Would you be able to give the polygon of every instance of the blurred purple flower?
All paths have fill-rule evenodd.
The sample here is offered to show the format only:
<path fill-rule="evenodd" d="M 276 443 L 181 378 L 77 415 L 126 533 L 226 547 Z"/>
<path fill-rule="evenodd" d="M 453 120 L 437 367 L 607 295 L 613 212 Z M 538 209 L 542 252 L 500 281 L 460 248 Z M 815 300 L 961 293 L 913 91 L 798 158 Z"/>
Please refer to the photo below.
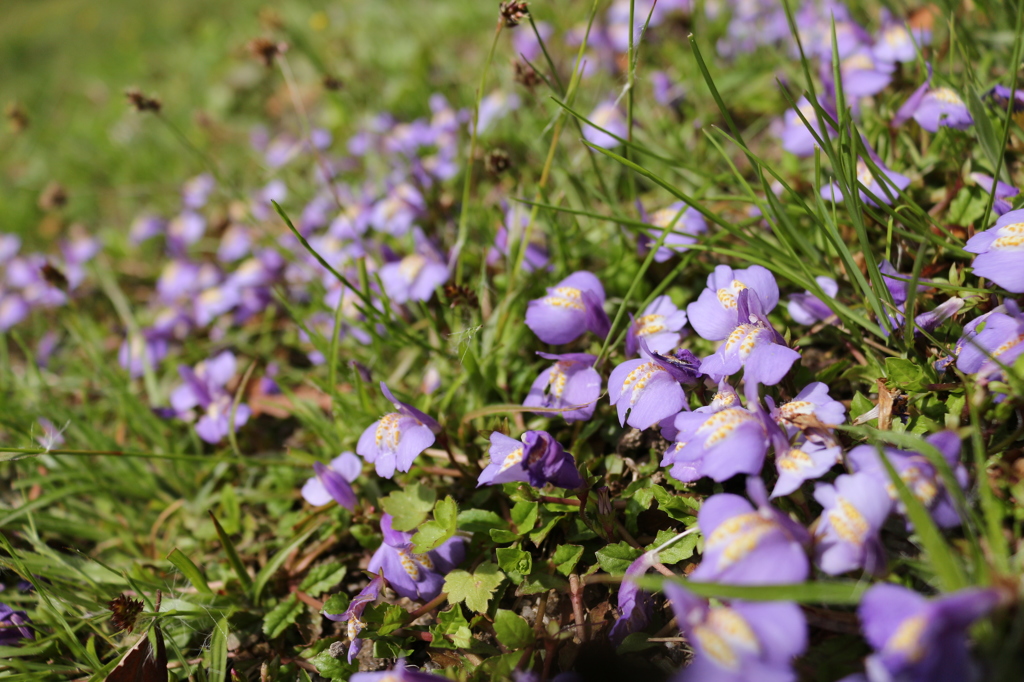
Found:
<path fill-rule="evenodd" d="M 957 369 L 968 374 L 976 374 L 983 380 L 997 380 L 1003 376 L 1003 365 L 1013 366 L 1015 361 L 1024 351 L 1024 317 L 1013 301 L 1007 301 L 999 308 L 977 318 L 965 326 L 963 338 L 959 339 L 955 350 L 957 357 Z M 981 325 L 985 325 L 982 331 L 976 331 Z"/>
<path fill-rule="evenodd" d="M 887 459 L 912 493 L 927 509 L 937 525 L 943 528 L 957 527 L 961 524 L 959 515 L 936 467 L 929 458 L 919 452 L 885 447 L 884 451 Z M 883 486 L 890 498 L 896 502 L 896 512 L 906 516 L 906 511 L 875 446 L 862 445 L 853 449 L 846 458 L 853 472 L 867 475 Z M 960 439 L 955 431 L 939 431 L 924 440 L 939 452 L 949 465 L 959 486 L 964 489 L 968 483 L 968 474 L 960 458 Z M 908 518 L 908 529 L 911 525 Z"/>
<path fill-rule="evenodd" d="M 799 324 L 812 325 L 832 318 L 835 314 L 824 302 L 806 289 L 803 294 L 790 294 L 787 309 L 793 320 Z M 826 276 L 819 276 L 814 279 L 828 297 L 834 298 L 838 291 L 838 283 L 833 279 Z M 838 319 L 833 322 L 838 325 Z"/>
<path fill-rule="evenodd" d="M 973 125 L 973 119 L 965 103 L 959 95 L 949 87 L 931 88 L 932 73 L 930 64 L 928 68 L 929 75 L 923 84 L 917 88 L 895 114 L 890 126 L 898 127 L 910 118 L 914 119 L 922 128 L 931 132 L 937 132 L 941 126 L 964 130 Z"/>
<path fill-rule="evenodd" d="M 34 640 L 34 634 L 29 617 L 25 611 L 13 609 L 5 603 L 0 603 L 0 646 L 16 647 L 20 645 L 22 640 Z"/>
<path fill-rule="evenodd" d="M 597 106 L 591 113 L 587 120 L 593 123 L 583 122 L 583 133 L 584 139 L 593 145 L 607 149 L 613 149 L 621 144 L 618 138 L 627 138 L 626 118 L 615 101 L 605 101 Z"/>
<path fill-rule="evenodd" d="M 617 601 L 619 616 L 613 624 L 608 634 L 609 642 L 617 648 L 628 635 L 642 630 L 647 627 L 653 617 L 654 609 L 653 595 L 639 587 L 633 578 L 644 575 L 659 560 L 656 552 L 650 551 L 644 553 L 627 568 L 619 587 Z"/>
<path fill-rule="evenodd" d="M 219 354 L 197 364 L 194 369 L 184 365 L 179 366 L 179 373 L 184 383 L 173 390 L 170 397 L 171 407 L 178 418 L 190 421 L 194 420 L 198 407 L 199 417 L 195 427 L 198 435 L 206 442 L 216 444 L 226 437 L 232 428 L 230 419 L 233 408 L 235 413 L 233 428 L 237 430 L 247 422 L 252 410 L 243 402 L 234 407 L 231 394 L 226 390 L 226 386 L 236 372 L 236 358 L 230 351 L 224 351 Z"/>
<path fill-rule="evenodd" d="M 708 600 L 695 596 L 679 583 L 665 581 L 664 592 L 671 601 L 676 620 L 694 651 L 694 659 L 673 678 L 673 682 L 791 682 L 797 678 L 791 662 L 806 650 L 808 643 L 806 619 L 798 605 L 788 602 L 733 602 L 710 605 Z"/>
<path fill-rule="evenodd" d="M 421 194 L 411 185 L 404 182 L 391 188 L 387 195 L 375 203 L 371 212 L 370 221 L 372 226 L 382 232 L 395 236 L 402 236 L 409 232 L 416 220 L 422 215 L 426 208 L 425 202 Z"/>
<path fill-rule="evenodd" d="M 601 391 L 602 379 L 593 366 L 597 356 L 583 353 L 553 354 L 538 352 L 537 354 L 546 359 L 555 361 L 554 365 L 542 372 L 533 383 L 527 396 L 523 403 L 524 406 L 551 409 L 577 408 L 558 413 L 568 422 L 583 421 L 591 418 Z"/>
<path fill-rule="evenodd" d="M 993 589 L 969 588 L 929 600 L 910 589 L 893 584 L 881 583 L 873 586 L 865 593 L 858 610 L 866 639 L 875 651 L 865 662 L 868 681 L 873 682 L 963 682 L 974 678 L 967 646 L 967 629 L 973 622 L 993 609 L 998 603 L 998 593 Z"/>
<path fill-rule="evenodd" d="M 413 554 L 412 534 L 392 529 L 392 516 L 384 513 L 379 524 L 383 535 L 383 542 L 370 560 L 367 570 L 373 573 L 382 572 L 389 586 L 400 596 L 416 601 L 428 602 L 438 596 L 442 590 L 445 575 L 461 563 L 466 554 L 466 539 L 459 536 L 452 537 L 436 549 L 423 554 Z"/>
<path fill-rule="evenodd" d="M 882 8 L 882 24 L 878 38 L 872 49 L 875 57 L 880 61 L 893 63 L 898 62 L 911 62 L 916 60 L 919 49 L 931 43 L 932 34 L 930 29 L 920 28 L 910 28 L 904 20 L 891 14 L 888 9 Z"/>
<path fill-rule="evenodd" d="M 801 114 L 813 128 L 818 137 L 823 140 L 829 137 L 834 137 L 836 133 L 830 126 L 823 128 L 813 104 L 805 97 L 801 97 L 796 103 L 796 109 L 787 110 L 783 118 L 783 125 L 780 135 L 783 149 L 801 158 L 813 156 L 815 148 L 819 145 L 810 129 L 801 118 Z M 838 117 L 831 102 L 827 100 L 819 103 L 833 119 L 837 121 Z"/>
<path fill-rule="evenodd" d="M 790 437 L 803 428 L 799 421 L 801 417 L 813 417 L 823 424 L 829 426 L 843 424 L 846 419 L 846 408 L 842 403 L 831 398 L 828 385 L 822 382 L 812 382 L 799 392 L 794 399 L 776 406 L 771 397 L 766 397 L 771 416 L 780 426 L 784 428 Z"/>
<path fill-rule="evenodd" d="M 435 434 L 440 433 L 441 427 L 435 420 L 413 407 L 396 399 L 382 380 L 380 387 L 386 399 L 395 407 L 396 411 L 385 415 L 365 429 L 358 441 L 356 452 L 369 462 L 375 464 L 377 474 L 384 478 L 392 478 L 396 470 L 403 472 L 409 471 L 415 458 L 435 442 Z"/>
<path fill-rule="evenodd" d="M 703 214 L 682 202 L 676 202 L 665 208 L 660 209 L 648 215 L 641 209 L 642 219 L 655 227 L 664 230 L 671 229 L 654 257 L 655 262 L 665 262 L 677 254 L 686 252 L 689 245 L 696 243 L 698 237 L 707 231 L 707 223 Z M 638 236 L 638 251 L 640 256 L 645 256 L 657 241 L 655 239 L 642 232 Z"/>
<path fill-rule="evenodd" d="M 534 64 L 543 55 L 541 45 L 532 29 L 524 28 L 524 30 L 512 31 L 511 43 L 515 56 L 520 57 Z M 535 21 L 537 32 L 545 42 L 549 42 L 554 30 L 550 23 L 542 21 Z"/>
<path fill-rule="evenodd" d="M 400 260 L 384 264 L 378 272 L 386 294 L 393 303 L 401 304 L 410 301 L 428 301 L 433 295 L 435 290 L 449 279 L 449 270 L 442 257 L 417 227 L 416 230 L 417 252 L 404 257 Z"/>
<path fill-rule="evenodd" d="M 577 471 L 575 461 L 549 433 L 542 431 L 526 431 L 518 441 L 496 431 L 490 435 L 491 445 L 489 449 L 490 462 L 479 476 L 477 487 L 484 485 L 494 485 L 511 482 L 526 482 L 538 489 L 549 483 L 561 488 L 572 489 L 581 487 L 584 482 Z"/>
<path fill-rule="evenodd" d="M 778 286 L 772 274 L 764 267 L 755 265 L 745 269 L 735 270 L 725 265 L 718 265 L 708 279 L 706 288 L 701 291 L 697 301 L 690 304 L 687 308 L 688 321 L 702 338 L 713 341 L 726 339 L 737 326 L 737 305 L 739 292 L 749 289 L 760 302 L 760 310 L 765 314 L 771 312 L 779 301 L 779 293 Z"/>
<path fill-rule="evenodd" d="M 861 473 L 839 476 L 834 484 L 818 483 L 813 497 L 824 508 L 815 531 L 815 560 L 821 570 L 830 575 L 837 575 L 862 568 L 867 574 L 880 575 L 884 570 L 886 562 L 884 549 L 878 534 L 892 508 L 892 502 L 883 486 L 872 476 Z"/>
<path fill-rule="evenodd" d="M 988 175 L 978 172 L 974 172 L 969 175 L 970 180 L 974 182 L 977 186 L 985 192 L 990 194 L 994 191 L 995 197 L 993 205 L 993 212 L 998 216 L 1004 215 L 1012 210 L 1012 203 L 1008 200 L 1019 195 L 1019 190 Z"/>
<path fill-rule="evenodd" d="M 362 461 L 352 452 L 343 452 L 326 466 L 316 461 L 313 466 L 315 475 L 307 480 L 301 490 L 302 497 L 313 506 L 321 506 L 327 504 L 332 500 L 350 511 L 354 509 L 357 499 L 350 485 L 361 473 Z"/>
<path fill-rule="evenodd" d="M 863 158 L 858 158 L 856 165 L 856 181 L 867 189 L 858 187 L 858 193 L 862 202 L 873 207 L 878 207 L 877 203 L 867 192 L 886 204 L 891 205 L 898 196 L 898 192 L 906 189 L 911 184 L 909 178 L 886 167 L 872 150 L 868 149 L 869 155 L 880 171 L 883 182 L 879 182 Z M 844 196 L 837 182 L 832 182 L 821 187 L 820 194 L 824 199 L 836 202 L 844 202 Z"/>
<path fill-rule="evenodd" d="M 0 332 L 4 332 L 11 328 L 25 319 L 29 314 L 31 310 L 30 306 L 23 296 L 12 292 L 4 294 L 0 289 Z"/>
<path fill-rule="evenodd" d="M 801 438 L 793 445 L 785 447 L 776 446 L 775 463 L 778 474 L 778 478 L 771 495 L 772 499 L 793 493 L 806 481 L 819 478 L 829 471 L 832 467 L 841 461 L 842 451 L 840 446 L 817 443 Z"/>
<path fill-rule="evenodd" d="M 137 378 L 143 376 L 146 363 L 151 368 L 156 369 L 169 352 L 169 344 L 167 339 L 164 335 L 153 329 L 142 330 L 141 335 L 134 334 L 125 338 L 118 351 L 118 361 L 120 366 L 128 371 L 131 378 Z"/>
<path fill-rule="evenodd" d="M 436 682 L 440 681 L 445 682 L 448 678 L 428 673 L 407 669 L 404 659 L 399 658 L 393 670 L 380 672 L 359 672 L 354 674 L 349 678 L 349 682 Z"/>
<path fill-rule="evenodd" d="M 564 344 L 573 341 L 588 330 L 603 338 L 609 332 L 610 322 L 603 308 L 605 293 L 602 284 L 595 275 L 586 271 L 577 271 L 547 290 L 547 296 L 529 301 L 525 318 L 526 324 L 543 342 L 551 344 Z"/>
<path fill-rule="evenodd" d="M 45 417 L 38 417 L 37 422 L 42 428 L 42 434 L 35 438 L 47 451 L 65 444 L 65 439 L 62 435 L 68 424 L 61 428 L 57 428 L 50 420 Z"/>
<path fill-rule="evenodd" d="M 1024 234 L 1024 209 L 1010 211 L 999 217 L 994 226 L 971 237 L 965 246 L 965 250 L 976 254 L 973 265 L 975 275 L 990 279 L 996 284 L 1013 293 L 1024 293 Z"/>
<path fill-rule="evenodd" d="M 209 196 L 215 188 L 216 183 L 212 175 L 208 173 L 204 173 L 187 180 L 182 187 L 182 203 L 185 208 L 190 209 L 198 209 L 203 207 L 207 203 Z"/>
<path fill-rule="evenodd" d="M 501 259 L 510 255 L 515 256 L 520 247 L 520 243 L 529 220 L 529 212 L 523 209 L 523 205 L 517 202 L 506 207 L 504 224 L 498 229 L 494 244 L 487 254 L 487 265 L 495 266 Z M 526 246 L 526 251 L 523 257 L 522 268 L 524 272 L 531 272 L 542 269 L 551 270 L 548 253 L 543 236 L 538 229 L 534 229 L 531 234 L 531 241 Z M 512 252 L 509 254 L 509 238 L 511 234 Z"/>
<path fill-rule="evenodd" d="M 809 564 L 805 550 L 810 542 L 810 536 L 803 527 L 769 504 L 764 485 L 760 478 L 751 475 L 747 480 L 747 493 L 757 507 L 738 495 L 723 493 L 713 495 L 704 502 L 698 514 L 698 524 L 705 539 L 704 553 L 701 563 L 689 577 L 695 581 L 708 581 L 732 584 L 761 585 L 796 583 L 804 581 L 809 576 Z"/>

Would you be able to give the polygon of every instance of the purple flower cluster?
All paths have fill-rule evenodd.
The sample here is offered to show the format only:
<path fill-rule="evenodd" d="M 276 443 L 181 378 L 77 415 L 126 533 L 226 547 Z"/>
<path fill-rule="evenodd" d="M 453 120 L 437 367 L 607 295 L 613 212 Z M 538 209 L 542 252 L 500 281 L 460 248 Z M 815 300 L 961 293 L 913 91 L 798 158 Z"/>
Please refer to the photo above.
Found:
<path fill-rule="evenodd" d="M 226 387 L 236 373 L 236 358 L 230 351 L 224 351 L 197 364 L 194 368 L 182 364 L 178 369 L 183 382 L 173 390 L 170 397 L 171 415 L 189 422 L 195 422 L 196 433 L 206 442 L 216 444 L 227 436 L 229 431 L 241 428 L 248 420 L 252 410 L 244 403 L 234 404 L 233 397 Z M 234 422 L 230 421 L 234 412 Z"/>

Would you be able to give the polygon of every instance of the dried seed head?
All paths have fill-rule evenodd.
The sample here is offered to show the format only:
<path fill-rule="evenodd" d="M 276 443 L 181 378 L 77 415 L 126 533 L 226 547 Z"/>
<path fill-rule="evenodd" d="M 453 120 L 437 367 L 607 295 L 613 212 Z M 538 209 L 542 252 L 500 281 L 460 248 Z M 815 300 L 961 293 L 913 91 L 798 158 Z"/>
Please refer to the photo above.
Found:
<path fill-rule="evenodd" d="M 155 113 L 159 113 L 162 106 L 161 101 L 157 98 L 144 95 L 141 91 L 136 88 L 130 88 L 124 92 L 130 106 L 140 112 L 150 111 Z"/>
<path fill-rule="evenodd" d="M 519 60 L 513 60 L 514 80 L 532 90 L 535 87 L 542 82 L 542 79 L 533 67 L 527 63 Z"/>
<path fill-rule="evenodd" d="M 505 22 L 505 26 L 509 28 L 513 28 L 519 25 L 522 20 L 529 14 L 526 2 L 516 2 L 511 0 L 500 3 L 499 8 L 500 13 Z"/>
<path fill-rule="evenodd" d="M 39 269 L 44 279 L 52 286 L 64 290 L 68 288 L 68 281 L 65 275 L 56 267 L 49 262 L 45 262 Z"/>
<path fill-rule="evenodd" d="M 510 156 L 504 149 L 492 149 L 485 155 L 485 168 L 488 173 L 495 175 L 502 173 L 509 169 L 512 165 Z"/>
<path fill-rule="evenodd" d="M 45 211 L 57 210 L 65 206 L 68 201 L 68 194 L 64 187 L 56 181 L 51 181 L 44 189 L 40 195 L 38 200 L 38 204 L 41 209 Z"/>
<path fill-rule="evenodd" d="M 450 308 L 455 308 L 462 305 L 472 308 L 477 308 L 479 304 L 478 298 L 476 293 L 465 285 L 447 284 L 443 287 L 446 298 L 450 301 Z"/>
<path fill-rule="evenodd" d="M 268 68 L 272 66 L 275 59 L 278 55 L 283 54 L 287 51 L 288 45 L 283 42 L 275 42 L 267 38 L 260 37 L 252 40 L 248 43 L 248 48 L 253 57 L 261 61 Z"/>
<path fill-rule="evenodd" d="M 343 83 L 340 78 L 329 74 L 322 77 L 322 84 L 324 88 L 330 91 L 338 91 L 342 89 Z"/>
<path fill-rule="evenodd" d="M 131 632 L 135 625 L 137 620 L 143 609 L 143 604 L 141 600 L 136 600 L 129 597 L 124 593 L 109 602 L 109 608 L 112 613 L 112 623 L 120 630 Z"/>
<path fill-rule="evenodd" d="M 28 127 L 29 121 L 28 116 L 24 109 L 17 103 L 13 103 L 8 105 L 5 111 L 5 115 L 13 132 L 20 133 Z"/>

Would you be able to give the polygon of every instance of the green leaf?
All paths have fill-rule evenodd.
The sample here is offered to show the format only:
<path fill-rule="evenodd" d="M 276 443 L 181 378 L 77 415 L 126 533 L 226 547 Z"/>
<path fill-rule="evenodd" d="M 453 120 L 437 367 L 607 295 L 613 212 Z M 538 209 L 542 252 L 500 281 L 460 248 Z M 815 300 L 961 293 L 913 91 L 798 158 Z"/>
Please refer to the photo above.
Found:
<path fill-rule="evenodd" d="M 403 642 L 396 638 L 386 637 L 376 640 L 374 643 L 373 651 L 376 658 L 404 658 L 412 654 L 412 650 L 403 648 L 402 646 Z"/>
<path fill-rule="evenodd" d="M 597 551 L 596 556 L 601 567 L 604 571 L 612 575 L 620 575 L 624 574 L 629 565 L 641 555 L 642 551 L 634 548 L 625 542 L 621 542 L 614 544 L 610 544 Z"/>
<path fill-rule="evenodd" d="M 336 615 L 342 614 L 348 609 L 350 601 L 348 595 L 341 593 L 337 593 L 329 596 L 322 609 L 322 613 Z"/>
<path fill-rule="evenodd" d="M 510 531 L 502 529 L 491 529 L 489 532 L 490 537 L 497 543 L 502 544 L 514 542 L 519 539 L 519 535 Z"/>
<path fill-rule="evenodd" d="M 183 552 L 176 548 L 166 557 L 189 581 L 198 591 L 208 594 L 213 593 L 201 571 Z"/>
<path fill-rule="evenodd" d="M 363 620 L 369 625 L 373 625 L 375 633 L 382 636 L 391 634 L 408 623 L 408 612 L 396 604 L 379 603 L 369 607 L 364 611 Z"/>
<path fill-rule="evenodd" d="M 457 522 L 458 528 L 473 533 L 487 533 L 493 529 L 506 529 L 508 525 L 503 518 L 493 511 L 474 509 L 469 509 L 459 512 Z"/>
<path fill-rule="evenodd" d="M 222 488 L 220 498 L 220 513 L 224 520 L 223 523 L 225 530 L 228 534 L 233 534 L 241 531 L 241 510 L 239 501 L 234 486 L 227 485 Z"/>
<path fill-rule="evenodd" d="M 290 594 L 287 598 L 279 603 L 264 617 L 263 632 L 268 639 L 274 639 L 284 632 L 287 627 L 293 624 L 304 608 L 304 604 L 298 600 L 294 594 Z"/>
<path fill-rule="evenodd" d="M 291 554 L 293 550 L 303 544 L 316 530 L 315 525 L 294 538 L 286 545 L 276 552 L 258 573 L 252 585 L 252 600 L 258 603 L 262 592 L 270 580 L 277 572 Z"/>
<path fill-rule="evenodd" d="M 492 594 L 497 588 L 505 577 L 496 564 L 487 562 L 480 565 L 472 575 L 464 570 L 456 570 L 449 573 L 445 580 L 444 591 L 448 593 L 448 601 L 453 604 L 464 601 L 469 608 L 477 612 L 483 613 L 487 611 L 487 606 Z"/>
<path fill-rule="evenodd" d="M 532 556 L 527 552 L 517 548 L 498 548 L 496 552 L 499 567 L 508 574 L 510 579 L 517 583 L 521 582 L 523 577 L 531 572 L 532 568 Z"/>
<path fill-rule="evenodd" d="M 664 564 L 674 564 L 687 559 L 693 556 L 699 537 L 699 533 L 694 533 L 682 538 L 659 553 L 659 561 Z M 670 531 L 662 530 L 658 534 L 654 542 L 645 549 L 648 551 L 654 550 L 674 538 L 676 534 Z"/>
<path fill-rule="evenodd" d="M 378 548 L 382 541 L 382 537 L 374 528 L 367 524 L 355 524 L 350 528 L 350 532 L 362 548 L 374 550 Z"/>
<path fill-rule="evenodd" d="M 516 588 L 516 595 L 519 596 L 537 594 L 552 590 L 557 590 L 563 592 L 568 588 L 568 582 L 559 576 L 550 574 L 543 570 L 536 570 L 524 579 L 524 581 Z"/>
<path fill-rule="evenodd" d="M 212 512 L 208 512 L 214 524 L 215 530 L 227 557 L 228 561 L 246 592 L 252 588 L 253 582 L 239 556 L 235 547 L 230 538 Z"/>
<path fill-rule="evenodd" d="M 572 573 L 583 554 L 584 550 L 582 546 L 570 544 L 566 544 L 558 547 L 554 553 L 553 560 L 557 571 L 563 575 L 567 576 Z"/>
<path fill-rule="evenodd" d="M 496 613 L 494 621 L 494 628 L 498 641 L 511 650 L 521 649 L 531 644 L 535 638 L 532 628 L 525 619 L 508 610 L 499 609 Z"/>
<path fill-rule="evenodd" d="M 434 638 L 430 646 L 436 648 L 461 649 L 472 647 L 472 632 L 459 604 L 455 604 L 448 611 L 442 611 L 437 614 L 437 624 L 429 629 Z"/>
<path fill-rule="evenodd" d="M 924 369 L 920 364 L 908 359 L 893 357 L 887 357 L 885 363 L 886 375 L 892 385 L 905 391 L 922 391 L 927 384 L 931 383 Z"/>
<path fill-rule="evenodd" d="M 947 214 L 946 222 L 954 225 L 969 226 L 984 217 L 987 205 L 987 199 L 983 197 L 979 187 L 962 187 L 950 204 Z"/>
<path fill-rule="evenodd" d="M 434 509 L 434 520 L 422 524 L 419 530 L 412 538 L 415 553 L 422 554 L 437 548 L 455 534 L 457 526 L 458 509 L 453 497 L 449 496 L 438 502 Z"/>
<path fill-rule="evenodd" d="M 395 491 L 380 500 L 381 506 L 385 511 L 393 517 L 392 526 L 395 530 L 404 531 L 410 531 L 415 529 L 426 520 L 428 513 L 433 509 L 436 498 L 436 493 L 433 489 L 414 482 L 405 488 Z"/>
<path fill-rule="evenodd" d="M 650 634 L 643 632 L 633 632 L 628 635 L 617 648 L 616 651 L 619 655 L 623 655 L 631 653 L 636 653 L 656 647 L 661 644 L 657 642 L 649 642 Z"/>
<path fill-rule="evenodd" d="M 339 658 L 334 658 L 330 653 L 329 649 L 325 649 L 312 659 L 312 662 L 321 676 L 333 680 L 347 680 L 354 672 L 358 671 L 358 662 L 349 664 L 345 657 Z"/>
<path fill-rule="evenodd" d="M 520 535 L 526 534 L 532 530 L 536 524 L 539 511 L 539 504 L 536 502 L 530 502 L 522 501 L 515 504 L 511 511 L 512 522 Z"/>
<path fill-rule="evenodd" d="M 228 646 L 229 624 L 228 617 L 224 616 L 216 623 L 211 637 L 210 644 L 205 657 L 209 675 L 212 679 L 219 680 L 226 679 L 228 672 Z"/>
<path fill-rule="evenodd" d="M 332 588 L 342 580 L 346 574 L 347 570 L 345 566 L 337 562 L 332 562 L 314 567 L 307 575 L 300 585 L 300 589 L 311 596 L 316 597 Z"/>

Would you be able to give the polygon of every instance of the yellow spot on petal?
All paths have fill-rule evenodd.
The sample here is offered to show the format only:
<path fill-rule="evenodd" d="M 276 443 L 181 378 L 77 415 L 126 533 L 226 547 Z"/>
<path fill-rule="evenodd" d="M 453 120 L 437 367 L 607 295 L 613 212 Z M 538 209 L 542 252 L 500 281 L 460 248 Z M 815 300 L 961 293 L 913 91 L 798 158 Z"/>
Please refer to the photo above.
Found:
<path fill-rule="evenodd" d="M 863 544 L 869 530 L 869 525 L 861 513 L 847 500 L 841 496 L 837 496 L 837 506 L 828 512 L 828 519 L 838 536 L 843 540 L 858 546 Z"/>
<path fill-rule="evenodd" d="M 886 643 L 885 649 L 892 650 L 903 653 L 910 663 L 916 663 L 924 658 L 926 651 L 925 643 L 921 639 L 927 625 L 927 621 L 923 615 L 916 615 L 904 620 Z"/>

